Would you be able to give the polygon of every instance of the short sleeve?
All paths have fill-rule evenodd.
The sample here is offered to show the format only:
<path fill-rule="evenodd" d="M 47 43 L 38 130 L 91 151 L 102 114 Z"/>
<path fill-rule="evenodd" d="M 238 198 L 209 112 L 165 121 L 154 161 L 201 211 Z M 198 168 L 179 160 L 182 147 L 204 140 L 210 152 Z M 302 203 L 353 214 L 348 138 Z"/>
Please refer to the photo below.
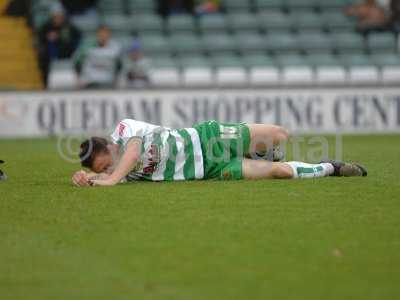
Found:
<path fill-rule="evenodd" d="M 138 138 L 142 139 L 144 134 L 144 129 L 139 123 L 138 125 L 136 121 L 132 120 L 122 120 L 116 127 L 114 131 L 111 136 L 113 143 L 118 144 L 122 146 L 125 146 L 128 142 L 130 140 L 133 138 Z"/>

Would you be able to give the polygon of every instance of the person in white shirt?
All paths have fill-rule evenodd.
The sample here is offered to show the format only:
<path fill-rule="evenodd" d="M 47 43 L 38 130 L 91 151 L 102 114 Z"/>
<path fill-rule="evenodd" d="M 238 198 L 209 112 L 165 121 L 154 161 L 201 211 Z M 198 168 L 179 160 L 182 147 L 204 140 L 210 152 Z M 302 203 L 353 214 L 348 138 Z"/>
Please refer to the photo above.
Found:
<path fill-rule="evenodd" d="M 105 26 L 100 26 L 97 32 L 96 40 L 89 40 L 82 43 L 82 44 L 74 56 L 75 65 L 78 75 L 80 86 L 82 88 L 113 88 L 116 84 L 117 75 L 120 69 L 120 61 L 121 49 L 118 43 L 114 42 L 111 38 L 111 32 L 109 28 Z"/>

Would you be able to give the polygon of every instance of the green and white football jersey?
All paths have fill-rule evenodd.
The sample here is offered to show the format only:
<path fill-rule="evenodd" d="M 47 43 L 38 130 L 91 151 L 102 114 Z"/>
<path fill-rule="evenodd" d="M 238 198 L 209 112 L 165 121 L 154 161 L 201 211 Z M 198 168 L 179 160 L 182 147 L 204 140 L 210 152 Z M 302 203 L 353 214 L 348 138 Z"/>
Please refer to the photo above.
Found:
<path fill-rule="evenodd" d="M 130 119 L 126 119 L 120 122 L 111 136 L 113 142 L 120 145 L 124 148 L 130 139 L 139 137 L 142 141 L 142 149 L 140 161 L 136 165 L 127 177 L 127 181 L 138 180 L 167 181 L 204 179 L 204 172 L 203 157 L 199 135 L 195 128 L 188 128 L 172 130 L 172 129 Z"/>

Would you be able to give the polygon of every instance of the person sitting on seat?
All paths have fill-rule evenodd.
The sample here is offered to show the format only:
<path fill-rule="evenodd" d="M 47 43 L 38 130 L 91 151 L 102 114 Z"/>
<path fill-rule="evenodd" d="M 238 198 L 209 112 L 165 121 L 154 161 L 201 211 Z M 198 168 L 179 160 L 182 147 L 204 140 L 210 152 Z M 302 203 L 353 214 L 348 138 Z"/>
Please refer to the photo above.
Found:
<path fill-rule="evenodd" d="M 144 55 L 142 51 L 141 45 L 139 41 L 134 41 L 129 49 L 127 54 L 123 61 L 122 68 L 119 85 L 122 88 L 139 88 L 146 87 L 150 81 L 149 77 L 150 65 L 150 61 Z"/>
<path fill-rule="evenodd" d="M 120 68 L 120 53 L 121 53 L 119 44 L 115 42 L 111 39 L 111 32 L 109 28 L 103 25 L 97 31 L 97 35 L 95 40 L 84 43 L 82 45 L 78 50 L 74 58 L 76 71 L 77 71 L 79 79 L 79 84 L 81 88 L 115 88 L 117 75 Z"/>
<path fill-rule="evenodd" d="M 386 29 L 387 27 L 389 17 L 386 9 L 386 5 L 375 0 L 365 0 L 364 2 L 350 6 L 345 11 L 346 15 L 356 17 L 357 19 L 357 26 L 358 30 L 364 33 L 367 33 L 371 31 L 378 31 Z"/>

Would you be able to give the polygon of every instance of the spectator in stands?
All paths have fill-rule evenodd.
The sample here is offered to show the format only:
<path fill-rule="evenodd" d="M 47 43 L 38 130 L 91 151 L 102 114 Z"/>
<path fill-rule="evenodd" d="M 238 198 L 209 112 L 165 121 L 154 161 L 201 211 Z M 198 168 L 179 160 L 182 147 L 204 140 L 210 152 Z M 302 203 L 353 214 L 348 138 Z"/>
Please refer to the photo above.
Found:
<path fill-rule="evenodd" d="M 61 5 L 54 5 L 51 9 L 51 16 L 49 21 L 40 28 L 38 36 L 39 40 L 39 60 L 42 71 L 44 84 L 47 84 L 47 80 L 50 64 L 52 60 L 70 58 L 78 46 L 81 36 L 80 31 L 69 22 Z"/>
<path fill-rule="evenodd" d="M 31 13 L 32 0 L 12 0 L 10 1 L 9 1 L 4 12 L 7 15 L 18 17 L 26 17 L 29 21 Z M 3 14 L 2 10 L 1 12 L 0 10 L 0 15 Z"/>
<path fill-rule="evenodd" d="M 346 15 L 356 17 L 358 21 L 358 30 L 365 33 L 378 30 L 378 31 L 387 29 L 388 19 L 388 14 L 386 8 L 388 8 L 388 4 L 387 1 L 369 0 L 365 0 L 363 3 L 355 4 L 346 9 Z"/>
<path fill-rule="evenodd" d="M 160 14 L 164 17 L 171 15 L 181 14 L 186 13 L 193 14 L 194 10 L 194 0 L 157 0 L 158 2 L 158 10 Z"/>
<path fill-rule="evenodd" d="M 220 1 L 218 0 L 198 0 L 196 4 L 196 14 L 198 15 L 202 15 L 206 14 L 215 13 L 219 12 L 220 8 Z"/>
<path fill-rule="evenodd" d="M 106 26 L 100 26 L 97 32 L 96 39 L 92 41 L 84 42 L 78 50 L 74 58 L 74 62 L 79 80 L 80 88 L 111 88 L 115 87 L 117 75 L 121 67 L 120 58 L 120 46 L 111 39 L 111 30 Z"/>
<path fill-rule="evenodd" d="M 140 88 L 148 86 L 150 82 L 149 76 L 150 66 L 151 68 L 150 62 L 144 55 L 142 51 L 140 41 L 134 41 L 129 50 L 123 62 L 122 67 L 119 86 L 122 88 Z"/>
<path fill-rule="evenodd" d="M 95 7 L 98 1 L 99 0 L 61 0 L 61 1 L 63 5 L 70 15 L 78 15 L 87 13 L 89 11 Z"/>
<path fill-rule="evenodd" d="M 400 32 L 400 0 L 391 0 L 390 7 L 390 25 L 391 29 L 398 33 Z"/>

